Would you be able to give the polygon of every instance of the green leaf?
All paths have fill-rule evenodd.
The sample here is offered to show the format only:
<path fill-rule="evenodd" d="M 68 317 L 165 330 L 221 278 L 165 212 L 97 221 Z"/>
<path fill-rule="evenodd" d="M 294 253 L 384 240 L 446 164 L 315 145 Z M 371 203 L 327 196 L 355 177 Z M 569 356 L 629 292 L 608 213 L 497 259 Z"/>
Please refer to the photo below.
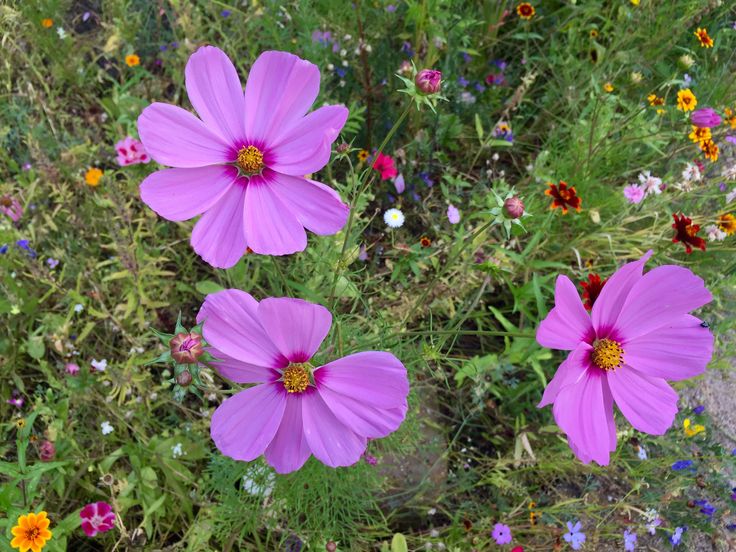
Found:
<path fill-rule="evenodd" d="M 198 292 L 204 295 L 215 293 L 224 289 L 221 285 L 213 281 L 209 280 L 205 280 L 196 283 L 195 287 Z"/>
<path fill-rule="evenodd" d="M 33 336 L 28 338 L 26 345 L 26 349 L 28 354 L 32 358 L 37 360 L 43 357 L 45 352 L 45 347 L 42 336 Z"/>
<path fill-rule="evenodd" d="M 393 536 L 391 547 L 391 552 L 408 552 L 408 545 L 406 539 L 403 534 L 398 533 Z"/>
<path fill-rule="evenodd" d="M 474 119 L 476 132 L 480 141 L 482 141 L 483 140 L 484 132 L 480 118 L 478 114 L 476 112 Z"/>

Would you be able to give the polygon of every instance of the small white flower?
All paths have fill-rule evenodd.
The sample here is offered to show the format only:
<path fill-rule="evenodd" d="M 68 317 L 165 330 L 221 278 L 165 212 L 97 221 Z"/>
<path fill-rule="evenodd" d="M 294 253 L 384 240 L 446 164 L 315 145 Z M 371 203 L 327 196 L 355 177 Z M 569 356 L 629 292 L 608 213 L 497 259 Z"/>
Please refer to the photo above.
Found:
<path fill-rule="evenodd" d="M 701 180 L 702 176 L 699 168 L 696 164 L 692 163 L 688 163 L 682 173 L 683 179 L 687 182 L 697 182 Z"/>
<path fill-rule="evenodd" d="M 344 41 L 348 41 L 352 39 L 352 36 L 349 34 L 345 34 L 343 38 Z"/>
<path fill-rule="evenodd" d="M 736 200 L 736 188 L 733 189 L 733 190 L 726 195 L 726 201 L 727 203 L 731 203 L 732 201 Z"/>
<path fill-rule="evenodd" d="M 183 455 L 184 454 L 183 450 L 183 446 L 180 442 L 173 446 L 172 447 L 172 454 L 173 458 L 177 458 Z"/>
<path fill-rule="evenodd" d="M 662 190 L 661 191 L 662 180 L 658 178 L 651 175 L 650 171 L 645 171 L 640 173 L 638 177 L 642 187 L 644 188 L 646 195 L 657 194 L 661 194 Z"/>
<path fill-rule="evenodd" d="M 638 452 L 638 456 L 640 460 L 647 460 L 648 458 L 648 456 L 645 448 L 640 446 Z"/>
<path fill-rule="evenodd" d="M 90 364 L 97 371 L 105 371 L 107 366 L 107 360 L 103 359 L 99 361 L 95 359 L 93 359 Z"/>
<path fill-rule="evenodd" d="M 347 60 L 343 60 L 342 62 L 342 66 L 344 67 L 348 67 L 349 66 L 349 62 Z"/>
<path fill-rule="evenodd" d="M 343 48 L 343 49 L 339 50 L 341 51 L 339 52 L 341 57 L 345 57 L 347 54 L 347 50 Z"/>
<path fill-rule="evenodd" d="M 392 208 L 387 210 L 384 214 L 384 221 L 389 227 L 394 229 L 399 228 L 404 224 L 405 220 L 404 213 L 403 215 L 402 211 L 396 208 Z"/>
<path fill-rule="evenodd" d="M 492 160 L 495 162 L 496 162 L 500 159 L 500 155 L 498 153 L 494 153 L 492 156 Z"/>
<path fill-rule="evenodd" d="M 76 313 L 80 313 L 84 308 L 84 306 L 83 305 L 78 303 L 74 306 L 74 310 Z"/>
<path fill-rule="evenodd" d="M 476 101 L 476 97 L 471 93 L 467 91 L 465 91 L 460 94 L 460 101 L 466 104 L 474 104 Z"/>
<path fill-rule="evenodd" d="M 101 425 L 101 430 L 103 435 L 107 435 L 113 432 L 114 428 L 109 421 L 103 421 Z"/>
<path fill-rule="evenodd" d="M 430 537 L 435 538 L 439 537 L 439 530 L 435 529 L 431 529 L 430 532 Z"/>
<path fill-rule="evenodd" d="M 435 515 L 437 513 L 437 509 L 433 507 L 428 510 L 428 515 L 431 516 Z"/>
<path fill-rule="evenodd" d="M 330 71 L 333 71 L 334 69 L 334 64 L 331 63 L 327 65 L 327 69 Z"/>
<path fill-rule="evenodd" d="M 61 27 L 57 27 L 56 31 L 59 38 L 63 40 L 67 35 L 66 31 Z"/>
<path fill-rule="evenodd" d="M 710 225 L 704 229 L 709 241 L 723 241 L 728 235 L 723 231 L 716 225 Z"/>

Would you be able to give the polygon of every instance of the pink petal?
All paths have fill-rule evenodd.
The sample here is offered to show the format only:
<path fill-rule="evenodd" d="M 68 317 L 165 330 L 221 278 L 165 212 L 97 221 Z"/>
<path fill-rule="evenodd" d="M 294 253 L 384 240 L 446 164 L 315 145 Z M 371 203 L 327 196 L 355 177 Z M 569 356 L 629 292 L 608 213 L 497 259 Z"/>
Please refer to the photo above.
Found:
<path fill-rule="evenodd" d="M 266 143 L 284 129 L 288 129 L 298 120 L 305 115 L 314 102 L 319 91 L 320 76 L 319 69 L 313 64 L 287 52 L 267 51 L 262 53 L 254 63 L 248 76 L 245 91 L 245 128 L 249 140 Z"/>
<path fill-rule="evenodd" d="M 624 343 L 625 362 L 643 375 L 677 381 L 697 376 L 703 373 L 712 356 L 714 336 L 707 328 L 702 327 L 699 319 L 690 315 L 683 315 L 674 319 L 663 327 Z"/>
<path fill-rule="evenodd" d="M 336 191 L 321 183 L 301 177 L 296 177 L 283 174 L 273 173 L 274 184 L 273 188 L 287 207 L 304 227 L 318 235 L 333 235 L 343 228 L 348 218 L 349 208 L 340 198 Z"/>
<path fill-rule="evenodd" d="M 101 516 L 105 516 L 111 513 L 112 509 L 111 505 L 103 501 L 101 501 L 96 503 L 97 510 L 97 514 Z M 113 520 L 114 518 L 114 513 L 113 515 Z"/>
<path fill-rule="evenodd" d="M 395 356 L 387 352 L 367 351 L 349 355 L 331 362 L 314 370 L 315 385 L 322 392 L 323 387 L 344 396 L 358 400 L 375 407 L 385 409 L 399 408 L 404 407 L 409 390 L 409 384 L 405 367 Z"/>
<path fill-rule="evenodd" d="M 678 409 L 677 404 L 678 398 L 677 394 L 663 379 L 646 376 L 626 364 L 620 368 L 606 373 L 608 383 L 617 406 L 634 428 L 642 432 L 657 435 L 663 435 L 671 426 Z"/>
<path fill-rule="evenodd" d="M 81 526 L 83 530 L 88 537 L 95 537 L 98 532 L 89 520 L 84 520 L 81 522 Z"/>
<path fill-rule="evenodd" d="M 348 111 L 344 106 L 335 105 L 321 107 L 304 117 L 274 143 L 270 145 L 268 165 L 273 170 L 281 173 L 298 176 L 309 174 L 322 169 L 329 161 L 331 153 L 331 145 L 339 134 L 347 119 Z"/>
<path fill-rule="evenodd" d="M 581 341 L 587 340 L 594 334 L 590 318 L 583 306 L 575 286 L 568 277 L 561 275 L 557 277 L 555 292 L 555 306 L 539 326 L 536 336 L 537 342 L 544 347 L 555 349 L 572 350 L 576 348 Z"/>
<path fill-rule="evenodd" d="M 194 227 L 191 237 L 191 244 L 194 250 L 209 264 L 217 268 L 229 268 L 235 265 L 245 253 L 247 248 L 244 225 L 244 219 L 246 191 L 244 179 L 240 178 L 221 195 L 218 202 L 207 210 Z"/>
<path fill-rule="evenodd" d="M 364 452 L 367 444 L 366 438 L 358 435 L 337 419 L 318 392 L 312 392 L 307 394 L 302 394 L 302 410 L 304 433 L 313 455 L 326 465 L 333 467 L 348 466 L 357 462 Z"/>
<path fill-rule="evenodd" d="M 212 165 L 203 167 L 187 169 L 166 169 L 155 172 L 146 177 L 139 187 L 142 201 L 162 217 L 174 221 L 187 220 L 208 210 L 228 191 L 237 177 L 237 169 L 231 166 Z"/>
<path fill-rule="evenodd" d="M 292 472 L 301 468 L 311 454 L 303 429 L 302 408 L 302 398 L 288 393 L 286 401 L 286 408 L 279 429 L 264 453 L 268 463 L 279 473 L 283 474 Z"/>
<path fill-rule="evenodd" d="M 368 438 L 379 438 L 384 437 L 397 430 L 405 418 L 407 407 L 406 403 L 398 408 L 387 409 L 375 407 L 364 400 L 336 392 L 324 385 L 318 386 L 318 391 L 329 408 L 338 419 L 355 433 Z"/>
<path fill-rule="evenodd" d="M 274 189 L 275 184 L 261 177 L 250 178 L 247 188 L 245 204 L 245 234 L 248 244 L 255 253 L 267 255 L 283 255 L 290 254 L 306 249 L 307 240 L 304 228 L 297 218 L 284 203 Z"/>
<path fill-rule="evenodd" d="M 603 287 L 599 296 L 596 300 L 591 311 L 591 318 L 594 326 L 599 336 L 606 336 L 613 326 L 632 287 L 642 276 L 643 266 L 652 254 L 651 250 L 638 260 L 624 265 L 611 276 Z"/>
<path fill-rule="evenodd" d="M 179 107 L 162 103 L 153 103 L 144 109 L 138 119 L 138 130 L 145 148 L 153 159 L 164 165 L 183 168 L 191 168 L 214 164 L 233 162 L 236 157 L 228 144 L 210 130 L 195 116 Z"/>
<path fill-rule="evenodd" d="M 247 293 L 236 289 L 228 289 L 207 295 L 197 317 L 197 324 L 204 322 L 203 335 L 206 341 L 230 357 L 249 364 L 271 368 L 283 368 L 288 364 L 288 360 L 284 358 L 270 339 L 258 320 L 258 302 Z"/>
<path fill-rule="evenodd" d="M 609 465 L 612 438 L 610 434 L 613 416 L 612 403 L 606 396 L 610 394 L 603 372 L 590 367 L 576 385 L 569 385 L 560 391 L 553 406 L 553 414 L 558 425 L 567 435 L 575 454 L 583 462 L 594 461 L 601 465 Z M 615 440 L 615 426 L 613 438 Z"/>
<path fill-rule="evenodd" d="M 305 362 L 309 361 L 329 332 L 333 318 L 330 313 L 325 307 L 299 299 L 285 298 L 266 298 L 259 303 L 258 310 L 258 317 L 262 326 L 272 341 L 283 355 L 291 362 Z"/>
<path fill-rule="evenodd" d="M 215 368 L 220 375 L 237 383 L 261 383 L 274 381 L 280 378 L 280 373 L 273 369 L 241 361 L 236 359 L 213 347 L 209 347 L 208 352 L 218 360 L 212 361 L 210 365 Z"/>
<path fill-rule="evenodd" d="M 589 357 L 593 348 L 587 343 L 581 342 L 568 356 L 564 362 L 559 367 L 553 378 L 546 387 L 541 402 L 536 406 L 539 408 L 552 404 L 561 390 L 567 386 L 577 384 L 590 366 Z"/>
<path fill-rule="evenodd" d="M 636 283 L 627 297 L 617 321 L 615 327 L 622 340 L 628 341 L 669 324 L 683 315 L 711 301 L 713 297 L 705 287 L 703 280 L 688 269 L 672 265 L 664 265 L 651 270 Z"/>
<path fill-rule="evenodd" d="M 84 506 L 80 511 L 80 517 L 85 518 L 89 518 L 93 517 L 96 513 L 96 503 L 92 503 Z"/>
<path fill-rule="evenodd" d="M 205 125 L 220 136 L 228 143 L 235 146 L 242 145 L 245 139 L 245 104 L 244 93 L 236 69 L 226 54 L 221 50 L 212 46 L 203 46 L 191 55 L 185 69 L 186 85 L 189 99 Z"/>
<path fill-rule="evenodd" d="M 211 436 L 221 453 L 237 460 L 251 461 L 263 454 L 275 435 L 281 423 L 287 402 L 284 388 L 277 384 L 260 384 L 242 391 L 224 401 L 215 411 L 211 420 Z"/>

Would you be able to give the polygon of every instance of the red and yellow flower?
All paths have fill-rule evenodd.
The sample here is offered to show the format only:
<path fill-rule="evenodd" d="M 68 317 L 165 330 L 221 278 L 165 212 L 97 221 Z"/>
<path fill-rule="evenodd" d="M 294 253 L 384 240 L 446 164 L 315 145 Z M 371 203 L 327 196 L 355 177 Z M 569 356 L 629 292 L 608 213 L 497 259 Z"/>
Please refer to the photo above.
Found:
<path fill-rule="evenodd" d="M 530 3 L 526 2 L 521 2 L 523 3 L 518 4 L 516 8 L 517 15 L 521 18 L 526 20 L 530 20 L 534 17 L 536 12 L 534 7 Z"/>
<path fill-rule="evenodd" d="M 706 244 L 704 240 L 696 235 L 700 229 L 700 225 L 693 224 L 691 219 L 681 214 L 673 214 L 674 222 L 672 226 L 675 230 L 675 235 L 672 239 L 673 243 L 682 243 L 685 247 L 687 255 L 692 253 L 693 247 L 706 251 Z"/>
<path fill-rule="evenodd" d="M 698 127 L 692 124 L 692 130 L 689 136 L 692 142 L 699 144 L 711 140 L 712 136 L 710 128 L 704 127 Z"/>
<path fill-rule="evenodd" d="M 552 183 L 548 183 L 549 188 L 545 191 L 545 195 L 551 196 L 554 199 L 549 209 L 561 208 L 563 214 L 567 214 L 569 208 L 575 209 L 578 213 L 581 211 L 582 200 L 577 194 L 575 187 L 568 187 L 567 183 L 561 180 L 558 185 Z"/>
<path fill-rule="evenodd" d="M 580 282 L 580 284 L 584 290 L 582 294 L 583 302 L 585 309 L 591 311 L 594 304 L 607 280 L 601 280 L 600 275 L 594 273 L 588 274 L 588 279 Z"/>
<path fill-rule="evenodd" d="M 713 162 L 717 161 L 719 157 L 719 148 L 717 144 L 710 139 L 699 143 L 700 148 L 703 152 L 706 158 Z"/>
<path fill-rule="evenodd" d="M 699 28 L 693 33 L 697 38 L 699 42 L 701 47 L 708 48 L 712 48 L 714 44 L 714 40 L 710 37 L 706 28 Z"/>

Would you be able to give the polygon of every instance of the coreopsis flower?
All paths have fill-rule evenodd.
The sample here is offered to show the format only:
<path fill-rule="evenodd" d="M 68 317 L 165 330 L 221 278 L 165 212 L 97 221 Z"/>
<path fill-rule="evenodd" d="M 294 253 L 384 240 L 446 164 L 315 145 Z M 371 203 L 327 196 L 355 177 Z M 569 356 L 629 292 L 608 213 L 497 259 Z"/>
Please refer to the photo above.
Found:
<path fill-rule="evenodd" d="M 248 248 L 258 254 L 285 255 L 306 249 L 306 228 L 319 235 L 335 234 L 347 221 L 348 208 L 331 188 L 303 176 L 321 170 L 329 160 L 333 143 L 347 119 L 347 108 L 337 105 L 325 106 L 307 114 L 319 92 L 320 71 L 314 64 L 286 52 L 269 51 L 261 54 L 251 68 L 244 93 L 234 65 L 220 49 L 206 45 L 190 56 L 185 72 L 185 82 L 189 98 L 200 118 L 176 106 L 156 102 L 144 109 L 138 120 L 139 135 L 149 155 L 157 162 L 174 167 L 153 173 L 141 183 L 141 198 L 150 207 L 167 220 L 180 221 L 202 215 L 192 231 L 191 243 L 195 251 L 208 263 L 219 268 L 228 268 L 236 264 Z"/>
<path fill-rule="evenodd" d="M 9 195 L 3 195 L 0 199 L 0 213 L 1 213 L 7 216 L 14 222 L 18 222 L 22 216 L 23 212 L 23 209 L 19 201 L 15 198 Z"/>
<path fill-rule="evenodd" d="M 691 219 L 681 214 L 673 214 L 674 222 L 672 226 L 675 230 L 675 235 L 672 239 L 673 243 L 682 243 L 685 247 L 687 255 L 692 253 L 692 248 L 695 247 L 705 251 L 706 247 L 705 241 L 696 235 L 700 229 L 699 225 L 693 224 Z"/>
<path fill-rule="evenodd" d="M 719 155 L 719 148 L 717 144 L 711 140 L 706 140 L 699 143 L 699 147 L 703 152 L 704 156 L 712 162 L 718 161 Z"/>
<path fill-rule="evenodd" d="M 612 83 L 608 82 L 606 82 L 603 86 L 603 90 L 607 93 L 611 93 L 614 91 L 614 87 Z"/>
<path fill-rule="evenodd" d="M 41 20 L 41 24 L 43 28 L 51 28 L 53 25 L 53 20 L 50 18 L 45 18 Z"/>
<path fill-rule="evenodd" d="M 720 116 L 716 111 L 711 108 L 703 108 L 695 111 L 691 114 L 690 119 L 694 126 L 704 128 L 712 128 L 720 125 L 722 121 Z"/>
<path fill-rule="evenodd" d="M 650 106 L 655 107 L 660 107 L 664 105 L 665 103 L 665 98 L 663 97 L 657 96 L 654 92 L 647 97 Z"/>
<path fill-rule="evenodd" d="M 288 473 L 299 469 L 311 455 L 330 467 L 347 466 L 358 462 L 365 451 L 368 440 L 387 436 L 399 427 L 406 415 L 409 384 L 405 368 L 395 356 L 387 352 L 360 352 L 316 367 L 310 362 L 330 330 L 332 318 L 328 310 L 319 305 L 293 298 L 267 298 L 259 302 L 242 290 L 228 289 L 207 296 L 197 317 L 213 357 L 221 360 L 211 363 L 221 375 L 238 383 L 256 384 L 228 398 L 212 415 L 211 435 L 218 449 L 224 454 L 237 460 L 250 461 L 262 455 L 278 473 Z"/>
<path fill-rule="evenodd" d="M 534 7 L 530 3 L 526 2 L 521 2 L 523 3 L 518 4 L 516 8 L 516 12 L 518 16 L 522 19 L 527 20 L 531 20 L 535 16 L 536 12 Z"/>
<path fill-rule="evenodd" d="M 504 545 L 509 543 L 513 540 L 511 531 L 509 526 L 505 524 L 499 523 L 495 523 L 492 533 L 492 536 L 495 541 L 497 545 Z"/>
<path fill-rule="evenodd" d="M 115 148 L 117 155 L 117 163 L 122 166 L 126 166 L 134 164 L 147 163 L 151 160 L 141 142 L 127 135 L 123 140 L 119 141 L 115 144 Z"/>
<path fill-rule="evenodd" d="M 423 69 L 416 74 L 415 83 L 417 90 L 424 94 L 435 94 L 439 93 L 441 88 L 442 74 L 440 71 L 429 69 Z"/>
<path fill-rule="evenodd" d="M 370 155 L 368 151 L 364 149 L 362 149 L 358 152 L 357 156 L 358 160 L 362 163 L 366 161 Z"/>
<path fill-rule="evenodd" d="M 197 363 L 199 359 L 205 352 L 202 342 L 202 336 L 195 332 L 183 332 L 175 335 L 170 342 L 170 349 L 171 355 L 175 362 L 182 364 L 193 364 Z"/>
<path fill-rule="evenodd" d="M 379 172 L 381 180 L 387 180 L 395 177 L 398 175 L 398 171 L 395 165 L 393 158 L 383 153 L 378 153 L 375 157 L 371 166 L 375 170 Z"/>
<path fill-rule="evenodd" d="M 712 134 L 710 128 L 706 127 L 700 127 L 692 124 L 692 131 L 688 136 L 691 141 L 697 144 L 707 141 L 712 140 Z"/>
<path fill-rule="evenodd" d="M 733 110 L 729 108 L 725 108 L 724 111 L 725 120 L 729 125 L 732 129 L 736 129 L 736 114 Z"/>
<path fill-rule="evenodd" d="M 581 531 L 582 525 L 580 521 L 578 521 L 574 524 L 568 521 L 567 524 L 568 532 L 563 535 L 565 541 L 569 543 L 571 547 L 575 550 L 581 549 L 586 539 L 586 535 Z"/>
<path fill-rule="evenodd" d="M 431 247 L 432 243 L 431 239 L 427 236 L 422 236 L 420 239 L 420 244 L 422 248 L 426 248 Z"/>
<path fill-rule="evenodd" d="M 687 437 L 692 437 L 696 435 L 705 431 L 705 427 L 700 424 L 693 424 L 689 418 L 685 418 L 683 422 L 683 429 Z"/>
<path fill-rule="evenodd" d="M 636 184 L 632 184 L 626 186 L 623 191 L 624 196 L 629 203 L 636 204 L 640 203 L 646 195 L 644 188 Z"/>
<path fill-rule="evenodd" d="M 697 99 L 696 97 L 689 88 L 678 90 L 677 97 L 677 109 L 682 111 L 687 112 L 694 110 L 697 105 Z"/>
<path fill-rule="evenodd" d="M 595 273 L 589 273 L 587 281 L 584 280 L 579 283 L 584 289 L 582 296 L 583 300 L 583 304 L 586 310 L 591 311 L 593 306 L 595 303 L 608 279 L 601 280 L 601 276 Z"/>
<path fill-rule="evenodd" d="M 89 186 L 96 187 L 99 183 L 99 182 L 103 175 L 103 171 L 95 167 L 91 167 L 86 171 L 85 176 L 85 181 Z"/>
<path fill-rule="evenodd" d="M 140 65 L 140 59 L 138 55 L 136 54 L 130 54 L 125 56 L 125 62 L 127 66 L 132 67 Z"/>
<path fill-rule="evenodd" d="M 639 181 L 640 185 L 644 192 L 647 196 L 655 194 L 656 195 L 661 194 L 662 190 L 662 182 L 661 178 L 656 177 L 652 175 L 650 171 L 642 171 L 638 176 Z"/>
<path fill-rule="evenodd" d="M 558 185 L 548 183 L 549 188 L 545 191 L 545 195 L 551 196 L 554 199 L 549 209 L 561 208 L 563 214 L 567 214 L 569 208 L 575 209 L 579 213 L 581 210 L 582 200 L 577 194 L 574 186 L 568 187 L 567 183 L 561 180 Z"/>
<path fill-rule="evenodd" d="M 694 33 L 695 37 L 696 36 L 701 47 L 708 48 L 712 48 L 714 44 L 714 40 L 710 37 L 706 28 L 698 28 Z"/>
<path fill-rule="evenodd" d="M 33 552 L 40 552 L 52 537 L 52 532 L 49 530 L 50 522 L 45 511 L 42 511 L 37 514 L 32 512 L 26 515 L 19 516 L 16 526 L 10 530 L 14 538 L 10 542 L 11 547 L 20 549 L 20 552 L 26 552 L 30 550 Z"/>
<path fill-rule="evenodd" d="M 386 211 L 385 212 L 383 217 L 385 222 L 390 228 L 394 229 L 399 228 L 404 224 L 405 220 L 404 213 L 399 209 L 395 208 L 391 208 Z"/>
<path fill-rule="evenodd" d="M 449 204 L 447 210 L 446 214 L 449 222 L 454 225 L 459 223 L 461 218 L 459 210 L 453 205 Z"/>
<path fill-rule="evenodd" d="M 539 326 L 535 339 L 544 347 L 570 351 L 546 389 L 538 407 L 553 404 L 553 414 L 558 425 L 567 436 L 572 451 L 584 463 L 595 462 L 606 466 L 616 446 L 616 428 L 613 415 L 614 403 L 636 430 L 661 436 L 672 424 L 677 410 L 678 395 L 665 380 L 682 380 L 701 374 L 712 356 L 713 336 L 690 311 L 710 302 L 712 298 L 701 279 L 685 268 L 671 265 L 660 266 L 642 275 L 644 265 L 651 255 L 651 250 L 639 260 L 625 264 L 608 279 L 588 315 L 573 284 L 566 276 L 558 275 L 555 292 L 555 306 Z"/>
<path fill-rule="evenodd" d="M 718 228 L 728 236 L 732 235 L 736 233 L 736 216 L 731 213 L 725 213 L 718 216 L 717 222 Z"/>
<path fill-rule="evenodd" d="M 80 516 L 82 520 L 81 525 L 82 529 L 88 537 L 93 537 L 100 533 L 109 531 L 114 528 L 115 520 L 115 515 L 110 504 L 102 501 L 88 504 L 81 509 Z"/>

